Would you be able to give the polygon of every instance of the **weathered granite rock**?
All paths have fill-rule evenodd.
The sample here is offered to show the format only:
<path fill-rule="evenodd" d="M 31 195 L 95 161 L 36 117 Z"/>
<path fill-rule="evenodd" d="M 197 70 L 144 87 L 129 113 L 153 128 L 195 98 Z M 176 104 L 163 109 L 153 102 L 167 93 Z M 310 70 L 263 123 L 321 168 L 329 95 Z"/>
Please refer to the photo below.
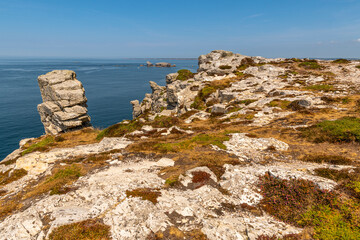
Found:
<path fill-rule="evenodd" d="M 55 70 L 44 75 L 38 76 L 38 82 L 40 89 L 43 103 L 39 104 L 37 108 L 46 133 L 55 135 L 60 133 L 91 126 L 89 115 L 87 113 L 87 106 L 86 104 L 87 100 L 85 96 L 85 91 L 81 82 L 77 80 L 75 72 L 68 70 Z"/>
<path fill-rule="evenodd" d="M 133 118 L 135 118 L 139 116 L 140 114 L 141 116 L 142 110 L 138 100 L 134 100 L 130 102 L 132 104 L 133 108 Z"/>
<path fill-rule="evenodd" d="M 147 67 L 150 67 L 155 66 L 149 61 L 147 61 L 146 63 Z"/>
<path fill-rule="evenodd" d="M 212 113 L 215 114 L 222 114 L 226 113 L 226 106 L 222 104 L 215 104 L 212 109 Z"/>
<path fill-rule="evenodd" d="M 310 102 L 306 100 L 300 99 L 302 100 L 296 100 L 290 103 L 289 107 L 293 110 L 296 111 L 294 110 L 299 110 L 307 108 L 311 106 L 311 102 Z"/>
<path fill-rule="evenodd" d="M 167 75 L 166 78 L 166 82 L 167 84 L 171 84 L 172 82 L 176 81 L 177 78 L 179 74 L 177 73 L 171 73 Z"/>

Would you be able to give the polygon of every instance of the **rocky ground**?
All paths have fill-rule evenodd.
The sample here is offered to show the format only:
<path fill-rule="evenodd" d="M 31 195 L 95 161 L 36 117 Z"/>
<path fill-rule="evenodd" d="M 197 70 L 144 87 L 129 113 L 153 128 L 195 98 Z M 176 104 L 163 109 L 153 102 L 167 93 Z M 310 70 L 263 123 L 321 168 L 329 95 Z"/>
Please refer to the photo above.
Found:
<path fill-rule="evenodd" d="M 146 95 L 143 101 L 132 101 L 134 119 L 122 122 L 100 131 L 90 128 L 20 141 L 20 147 L 0 163 L 0 239 L 360 239 L 360 172 L 359 161 L 360 121 L 359 117 L 360 103 L 360 62 L 343 60 L 330 61 L 301 59 L 267 59 L 260 57 L 249 57 L 225 51 L 214 51 L 199 57 L 199 68 L 197 73 L 181 70 L 166 77 L 167 85 L 163 87 L 151 82 L 152 93 Z"/>

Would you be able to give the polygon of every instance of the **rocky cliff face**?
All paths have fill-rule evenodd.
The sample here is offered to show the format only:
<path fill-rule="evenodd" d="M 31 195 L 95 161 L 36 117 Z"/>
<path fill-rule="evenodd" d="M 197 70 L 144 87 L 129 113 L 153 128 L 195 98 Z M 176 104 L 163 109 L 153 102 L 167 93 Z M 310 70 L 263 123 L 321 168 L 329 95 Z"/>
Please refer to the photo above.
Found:
<path fill-rule="evenodd" d="M 166 76 L 166 87 L 150 82 L 152 93 L 147 94 L 142 102 L 132 101 L 134 119 L 121 122 L 101 131 L 89 128 L 20 141 L 20 147 L 0 163 L 0 239 L 87 239 L 91 236 L 100 239 L 220 239 L 229 240 L 248 239 L 252 240 L 271 239 L 358 239 L 360 235 L 359 225 L 360 207 L 360 153 L 358 145 L 360 141 L 360 61 L 335 60 L 329 61 L 302 59 L 269 59 L 245 56 L 225 51 L 214 51 L 199 57 L 199 70 L 196 74 L 184 69 Z M 44 87 L 45 96 L 60 94 Z M 74 79 L 73 75 L 64 74 L 62 79 Z M 72 88 L 63 94 L 70 94 Z"/>
<path fill-rule="evenodd" d="M 55 70 L 44 75 L 38 76 L 38 81 L 43 102 L 38 105 L 38 111 L 47 134 L 52 134 L 54 135 L 72 130 L 90 126 L 90 118 L 87 112 L 87 106 L 86 104 L 87 100 L 85 96 L 85 91 L 80 81 L 77 80 L 75 72 L 67 70 Z"/>

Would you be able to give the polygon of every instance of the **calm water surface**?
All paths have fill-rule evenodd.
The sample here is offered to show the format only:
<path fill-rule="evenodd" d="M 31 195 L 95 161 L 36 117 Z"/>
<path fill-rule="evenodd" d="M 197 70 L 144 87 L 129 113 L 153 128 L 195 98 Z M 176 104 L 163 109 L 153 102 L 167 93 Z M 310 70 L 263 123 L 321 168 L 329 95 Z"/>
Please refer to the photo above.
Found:
<path fill-rule="evenodd" d="M 95 60 L 53 59 L 49 60 L 43 59 L 0 59 L 0 156 L 0 161 L 17 148 L 19 140 L 30 137 L 37 137 L 45 133 L 36 108 L 42 101 L 37 81 L 37 76 L 56 69 L 65 69 L 74 70 L 77 75 L 77 79 L 83 83 L 88 101 L 88 108 L 92 121 L 94 127 L 104 128 L 121 121 L 124 119 L 131 119 L 132 108 L 129 102 L 135 99 L 142 100 L 145 93 L 151 92 L 148 82 L 153 81 L 161 85 L 165 85 L 165 76 L 180 69 L 185 68 L 194 72 L 197 68 L 197 60 L 172 60 L 156 59 L 151 62 L 157 62 L 166 61 L 178 66 L 174 68 L 155 68 L 139 67 L 140 64 L 144 64 L 146 60 L 139 59 L 133 60 L 126 59 L 112 60 Z"/>

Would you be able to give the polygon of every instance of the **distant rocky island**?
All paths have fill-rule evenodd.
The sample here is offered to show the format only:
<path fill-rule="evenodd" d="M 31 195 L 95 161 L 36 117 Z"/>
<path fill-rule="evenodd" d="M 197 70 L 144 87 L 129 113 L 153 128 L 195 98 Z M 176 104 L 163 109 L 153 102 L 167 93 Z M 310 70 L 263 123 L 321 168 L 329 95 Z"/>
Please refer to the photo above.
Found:
<path fill-rule="evenodd" d="M 147 60 L 146 65 L 141 65 L 139 66 L 155 67 L 176 67 L 176 65 L 174 64 L 169 63 L 165 62 L 159 62 L 154 64 L 149 61 L 148 62 Z"/>
<path fill-rule="evenodd" d="M 125 120 L 102 130 L 92 128 L 84 88 L 74 72 L 69 70 L 55 70 L 39 77 L 38 81 L 43 101 L 37 108 L 47 135 L 20 141 L 19 148 L 5 158 L 0 164 L 0 239 L 230 239 L 272 240 L 277 239 L 360 239 L 360 164 L 359 160 L 360 124 L 360 61 L 343 59 L 327 60 L 252 57 L 221 50 L 216 50 L 198 58 L 199 67 L 196 73 L 183 69 L 166 76 L 166 87 L 150 82 L 152 92 L 145 95 L 144 99 L 131 101 L 133 108 L 133 120 Z M 171 63 L 156 63 L 154 67 L 171 67 Z M 145 66 L 154 66 L 150 61 Z"/>

